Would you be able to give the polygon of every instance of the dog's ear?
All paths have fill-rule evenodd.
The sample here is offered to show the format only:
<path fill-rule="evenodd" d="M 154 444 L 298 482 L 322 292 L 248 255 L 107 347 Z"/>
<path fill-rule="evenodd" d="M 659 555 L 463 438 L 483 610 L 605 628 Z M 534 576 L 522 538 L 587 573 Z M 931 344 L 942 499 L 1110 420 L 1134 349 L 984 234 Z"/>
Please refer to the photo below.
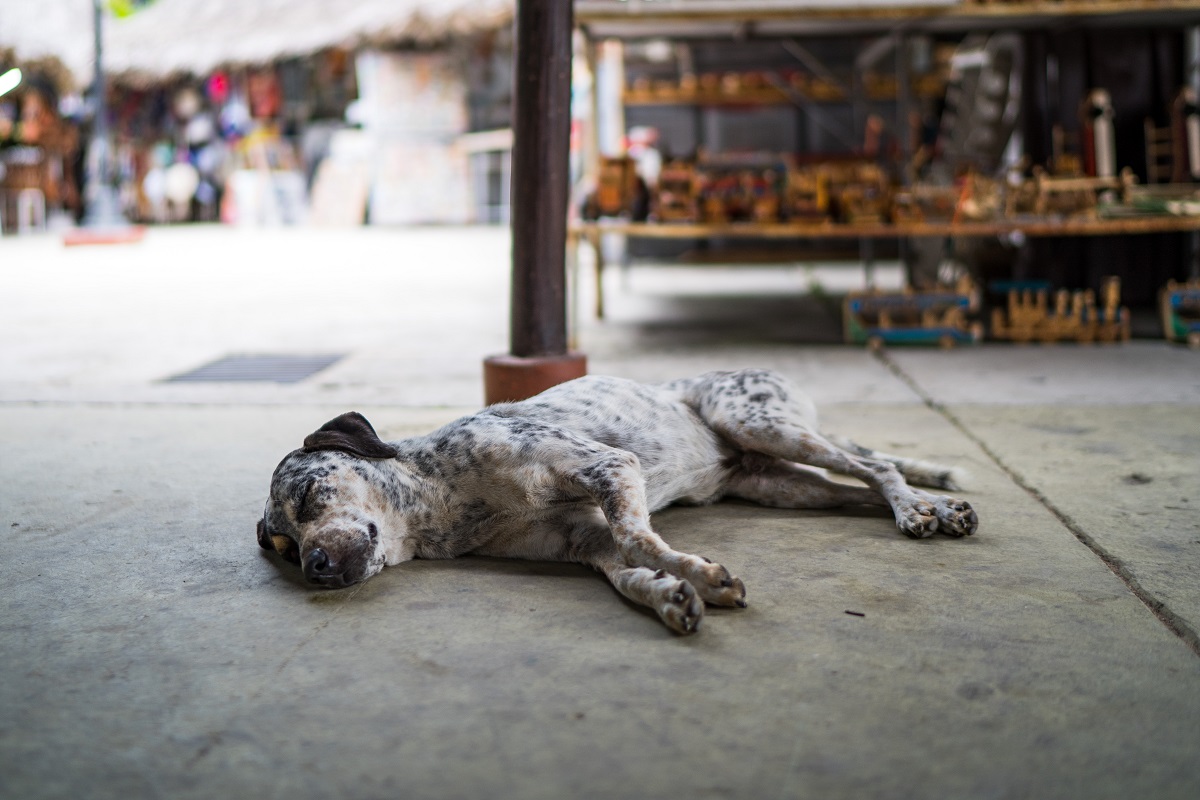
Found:
<path fill-rule="evenodd" d="M 290 537 L 270 534 L 263 519 L 259 519 L 257 526 L 257 536 L 258 542 L 263 549 L 274 551 L 286 560 L 295 564 L 300 564 L 299 546 Z"/>
<path fill-rule="evenodd" d="M 303 451 L 308 452 L 334 450 L 348 453 L 362 458 L 383 459 L 396 457 L 397 453 L 395 448 L 381 440 L 365 417 L 357 412 L 347 412 L 328 422 L 304 440 Z"/>
<path fill-rule="evenodd" d="M 260 519 L 257 524 L 257 539 L 261 548 L 268 550 L 275 550 L 274 545 L 266 529 L 265 519 Z"/>

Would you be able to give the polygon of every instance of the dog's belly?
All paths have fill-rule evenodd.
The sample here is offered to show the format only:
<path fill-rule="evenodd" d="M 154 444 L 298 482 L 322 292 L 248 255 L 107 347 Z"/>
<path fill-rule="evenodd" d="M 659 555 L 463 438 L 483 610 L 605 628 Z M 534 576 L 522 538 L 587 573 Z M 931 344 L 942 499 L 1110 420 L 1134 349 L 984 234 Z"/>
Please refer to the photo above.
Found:
<path fill-rule="evenodd" d="M 652 512 L 674 502 L 702 504 L 718 500 L 730 474 L 733 449 L 723 442 L 675 392 L 663 388 L 610 377 L 590 376 L 555 387 L 532 399 L 515 405 L 521 412 L 540 421 L 566 428 L 582 437 L 637 454 L 646 483 L 647 502 Z"/>
<path fill-rule="evenodd" d="M 674 503 L 693 505 L 703 505 L 717 501 L 722 497 L 730 471 L 728 467 L 714 465 L 705 468 L 682 472 L 664 470 L 659 476 L 652 473 L 647 476 L 647 503 L 651 513 Z"/>

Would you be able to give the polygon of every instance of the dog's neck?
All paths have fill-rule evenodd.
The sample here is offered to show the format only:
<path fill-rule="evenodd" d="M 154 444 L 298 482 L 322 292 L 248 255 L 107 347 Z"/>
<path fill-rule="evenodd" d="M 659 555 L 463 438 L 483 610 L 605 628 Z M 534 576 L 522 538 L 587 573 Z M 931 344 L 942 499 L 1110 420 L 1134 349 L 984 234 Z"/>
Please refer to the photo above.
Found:
<path fill-rule="evenodd" d="M 428 451 L 401 442 L 391 442 L 398 450 L 396 457 L 378 463 L 386 479 L 385 493 L 388 499 L 390 541 L 385 542 L 388 563 L 393 564 L 419 557 L 446 557 L 430 547 L 443 537 L 436 535 L 447 526 L 447 499 L 452 489 L 424 454 Z"/>

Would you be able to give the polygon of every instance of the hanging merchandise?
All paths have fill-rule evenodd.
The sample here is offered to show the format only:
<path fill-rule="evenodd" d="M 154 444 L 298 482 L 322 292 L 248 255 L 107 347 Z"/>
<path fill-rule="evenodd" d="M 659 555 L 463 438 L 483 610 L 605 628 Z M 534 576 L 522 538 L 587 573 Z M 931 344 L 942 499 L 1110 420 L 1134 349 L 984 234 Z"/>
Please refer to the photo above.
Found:
<path fill-rule="evenodd" d="M 235 139 L 246 135 L 250 129 L 251 118 L 249 106 L 241 92 L 234 89 L 219 114 L 219 126 L 222 136 L 228 139 Z"/>
<path fill-rule="evenodd" d="M 218 106 L 224 103 L 228 99 L 230 88 L 228 74 L 222 71 L 217 71 L 210 76 L 205 84 L 205 91 L 211 103 Z"/>
<path fill-rule="evenodd" d="M 254 119 L 270 119 L 278 116 L 282 103 L 282 94 L 280 85 L 273 70 L 268 69 L 260 71 L 252 72 L 248 78 L 248 90 L 251 114 Z"/>
<path fill-rule="evenodd" d="M 172 107 L 176 116 L 185 121 L 189 120 L 197 114 L 201 108 L 203 103 L 202 99 L 196 90 L 190 86 L 177 92 L 173 99 Z"/>

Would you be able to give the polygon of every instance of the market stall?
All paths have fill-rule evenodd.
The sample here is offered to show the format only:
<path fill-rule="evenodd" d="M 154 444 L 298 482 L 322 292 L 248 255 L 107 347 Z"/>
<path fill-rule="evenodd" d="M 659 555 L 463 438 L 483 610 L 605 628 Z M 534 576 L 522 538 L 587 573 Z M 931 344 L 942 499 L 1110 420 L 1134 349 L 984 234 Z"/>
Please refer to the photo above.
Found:
<path fill-rule="evenodd" d="M 576 5 L 592 64 L 617 67 L 616 125 L 627 139 L 603 142 L 605 121 L 600 119 L 591 185 L 571 234 L 596 246 L 598 271 L 606 261 L 598 242 L 607 233 L 625 237 L 632 258 L 722 250 L 736 264 L 738 247 L 757 242 L 775 242 L 782 259 L 798 257 L 781 243 L 843 242 L 869 263 L 875 243 L 899 242 L 911 285 L 934 287 L 949 251 L 979 283 L 998 278 L 1050 280 L 1058 285 L 1098 289 L 1103 275 L 1119 275 L 1128 298 L 1152 305 L 1163 282 L 1196 274 L 1197 189 L 1200 176 L 1200 124 L 1194 100 L 1200 2 L 827 2 L 659 3 L 584 0 Z M 980 244 L 1004 251 L 1003 275 L 974 255 Z"/>

